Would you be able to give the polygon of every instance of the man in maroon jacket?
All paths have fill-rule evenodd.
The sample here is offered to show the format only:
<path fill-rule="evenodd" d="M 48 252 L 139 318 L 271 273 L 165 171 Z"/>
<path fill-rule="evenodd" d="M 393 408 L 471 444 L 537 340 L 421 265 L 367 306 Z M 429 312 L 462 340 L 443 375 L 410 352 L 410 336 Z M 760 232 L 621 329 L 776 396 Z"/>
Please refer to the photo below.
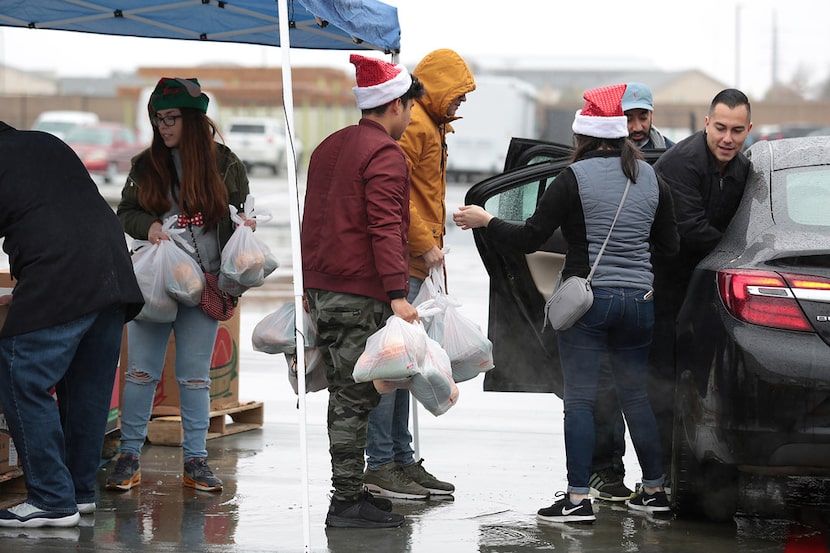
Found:
<path fill-rule="evenodd" d="M 417 321 L 417 312 L 406 299 L 408 283 L 409 170 L 404 154 L 397 142 L 409 123 L 414 99 L 424 95 L 423 85 L 401 66 L 353 54 L 349 60 L 356 66 L 357 87 L 353 88 L 362 116 L 358 124 L 336 131 L 316 148 L 310 159 L 301 235 L 304 283 L 307 303 L 318 333 L 316 342 L 326 361 L 329 387 L 328 427 L 334 491 L 325 524 L 332 527 L 382 528 L 400 526 L 405 517 L 391 512 L 391 501 L 374 497 L 364 490 L 364 453 L 369 412 L 381 399 L 372 382 L 356 383 L 352 375 L 356 361 L 365 348 L 366 340 L 394 314 L 409 322 Z"/>

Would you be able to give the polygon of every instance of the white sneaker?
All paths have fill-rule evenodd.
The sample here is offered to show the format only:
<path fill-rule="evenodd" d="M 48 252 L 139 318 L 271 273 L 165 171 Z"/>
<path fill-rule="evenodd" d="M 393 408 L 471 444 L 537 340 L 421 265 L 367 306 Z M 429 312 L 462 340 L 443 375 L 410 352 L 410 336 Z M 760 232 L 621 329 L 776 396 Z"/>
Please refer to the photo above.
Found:
<path fill-rule="evenodd" d="M 91 502 L 89 503 L 78 503 L 77 506 L 78 510 L 81 515 L 92 514 L 96 511 L 96 502 Z"/>
<path fill-rule="evenodd" d="M 0 510 L 0 527 L 27 528 L 46 527 L 73 527 L 78 525 L 80 518 L 79 512 L 69 514 L 46 511 L 37 508 L 26 502 L 14 506 L 7 509 Z"/>

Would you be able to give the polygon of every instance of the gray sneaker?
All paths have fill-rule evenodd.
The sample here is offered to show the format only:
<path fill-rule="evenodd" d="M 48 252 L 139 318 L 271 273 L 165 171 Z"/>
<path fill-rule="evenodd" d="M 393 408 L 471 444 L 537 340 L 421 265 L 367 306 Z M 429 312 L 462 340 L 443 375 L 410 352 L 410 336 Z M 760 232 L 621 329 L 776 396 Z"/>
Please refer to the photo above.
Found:
<path fill-rule="evenodd" d="M 371 493 L 379 496 L 403 499 L 427 499 L 429 495 L 429 490 L 412 480 L 400 466 L 393 462 L 382 466 L 377 470 L 366 469 L 364 476 L 364 485 Z"/>
<path fill-rule="evenodd" d="M 448 482 L 441 481 L 424 469 L 422 465 L 424 460 L 420 459 L 419 461 L 410 465 L 402 467 L 405 474 L 415 482 L 428 490 L 431 495 L 451 495 L 455 490 L 454 485 Z"/>
<path fill-rule="evenodd" d="M 215 492 L 221 492 L 223 488 L 222 481 L 214 475 L 204 458 L 188 459 L 184 464 L 183 485 L 189 487 L 202 491 Z"/>
<path fill-rule="evenodd" d="M 122 453 L 117 460 L 115 468 L 107 480 L 106 485 L 107 490 L 126 491 L 140 484 L 141 476 L 139 458 L 134 455 L 126 453 Z"/>
<path fill-rule="evenodd" d="M 592 474 L 589 480 L 589 494 L 594 497 L 605 501 L 616 502 L 621 502 L 629 500 L 635 496 L 634 492 L 625 486 L 620 476 L 610 468 L 600 470 Z"/>

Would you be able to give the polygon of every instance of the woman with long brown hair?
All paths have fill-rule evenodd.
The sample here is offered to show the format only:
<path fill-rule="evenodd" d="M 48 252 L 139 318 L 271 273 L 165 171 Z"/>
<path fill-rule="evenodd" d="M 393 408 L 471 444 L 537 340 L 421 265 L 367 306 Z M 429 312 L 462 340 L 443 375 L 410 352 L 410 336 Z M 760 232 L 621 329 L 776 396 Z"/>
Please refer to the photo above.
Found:
<path fill-rule="evenodd" d="M 187 229 L 182 235 L 194 249 L 191 254 L 207 275 L 218 276 L 222 249 L 234 231 L 228 206 L 233 205 L 241 212 L 250 189 L 244 165 L 232 151 L 214 139 L 219 134 L 216 125 L 206 114 L 209 100 L 196 79 L 162 78 L 151 95 L 148 110 L 153 129 L 153 144 L 134 159 L 117 211 L 126 233 L 134 238 L 155 244 L 170 239 L 161 222 L 178 215 L 178 227 Z M 161 377 L 170 333 L 174 331 L 176 350 L 175 368 L 179 389 L 183 433 L 184 485 L 203 491 L 221 492 L 222 483 L 208 467 L 206 445 L 210 405 L 210 365 L 218 322 L 199 307 L 179 303 L 174 322 L 133 321 L 128 326 L 129 365 L 126 370 L 121 409 L 121 454 L 107 482 L 107 490 L 128 490 L 140 483 L 139 457 L 146 435 L 156 387 Z M 245 221 L 252 227 L 255 221 Z"/>

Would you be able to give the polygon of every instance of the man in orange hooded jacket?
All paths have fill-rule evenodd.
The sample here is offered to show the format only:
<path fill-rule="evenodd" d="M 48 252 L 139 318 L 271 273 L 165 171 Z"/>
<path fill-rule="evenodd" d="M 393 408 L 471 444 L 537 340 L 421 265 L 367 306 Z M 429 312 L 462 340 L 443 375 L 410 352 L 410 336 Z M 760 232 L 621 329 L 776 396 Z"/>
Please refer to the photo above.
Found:
<path fill-rule="evenodd" d="M 455 114 L 467 94 L 475 90 L 474 77 L 466 62 L 452 49 L 440 49 L 427 54 L 412 72 L 425 86 L 426 94 L 414 103 L 410 124 L 399 141 L 410 167 L 410 227 L 408 236 L 410 287 L 408 301 L 413 302 L 431 268 L 443 269 L 444 255 L 442 251 L 446 214 L 445 200 L 446 190 L 447 134 L 454 131 L 451 122 L 459 118 Z M 422 460 L 415 461 L 411 435 L 408 427 L 410 398 L 408 389 L 399 389 L 381 396 L 381 403 L 370 413 L 366 448 L 367 464 L 364 482 L 371 493 L 403 499 L 423 499 L 431 495 L 450 495 L 456 490 L 452 484 L 438 479 L 424 469 Z"/>

